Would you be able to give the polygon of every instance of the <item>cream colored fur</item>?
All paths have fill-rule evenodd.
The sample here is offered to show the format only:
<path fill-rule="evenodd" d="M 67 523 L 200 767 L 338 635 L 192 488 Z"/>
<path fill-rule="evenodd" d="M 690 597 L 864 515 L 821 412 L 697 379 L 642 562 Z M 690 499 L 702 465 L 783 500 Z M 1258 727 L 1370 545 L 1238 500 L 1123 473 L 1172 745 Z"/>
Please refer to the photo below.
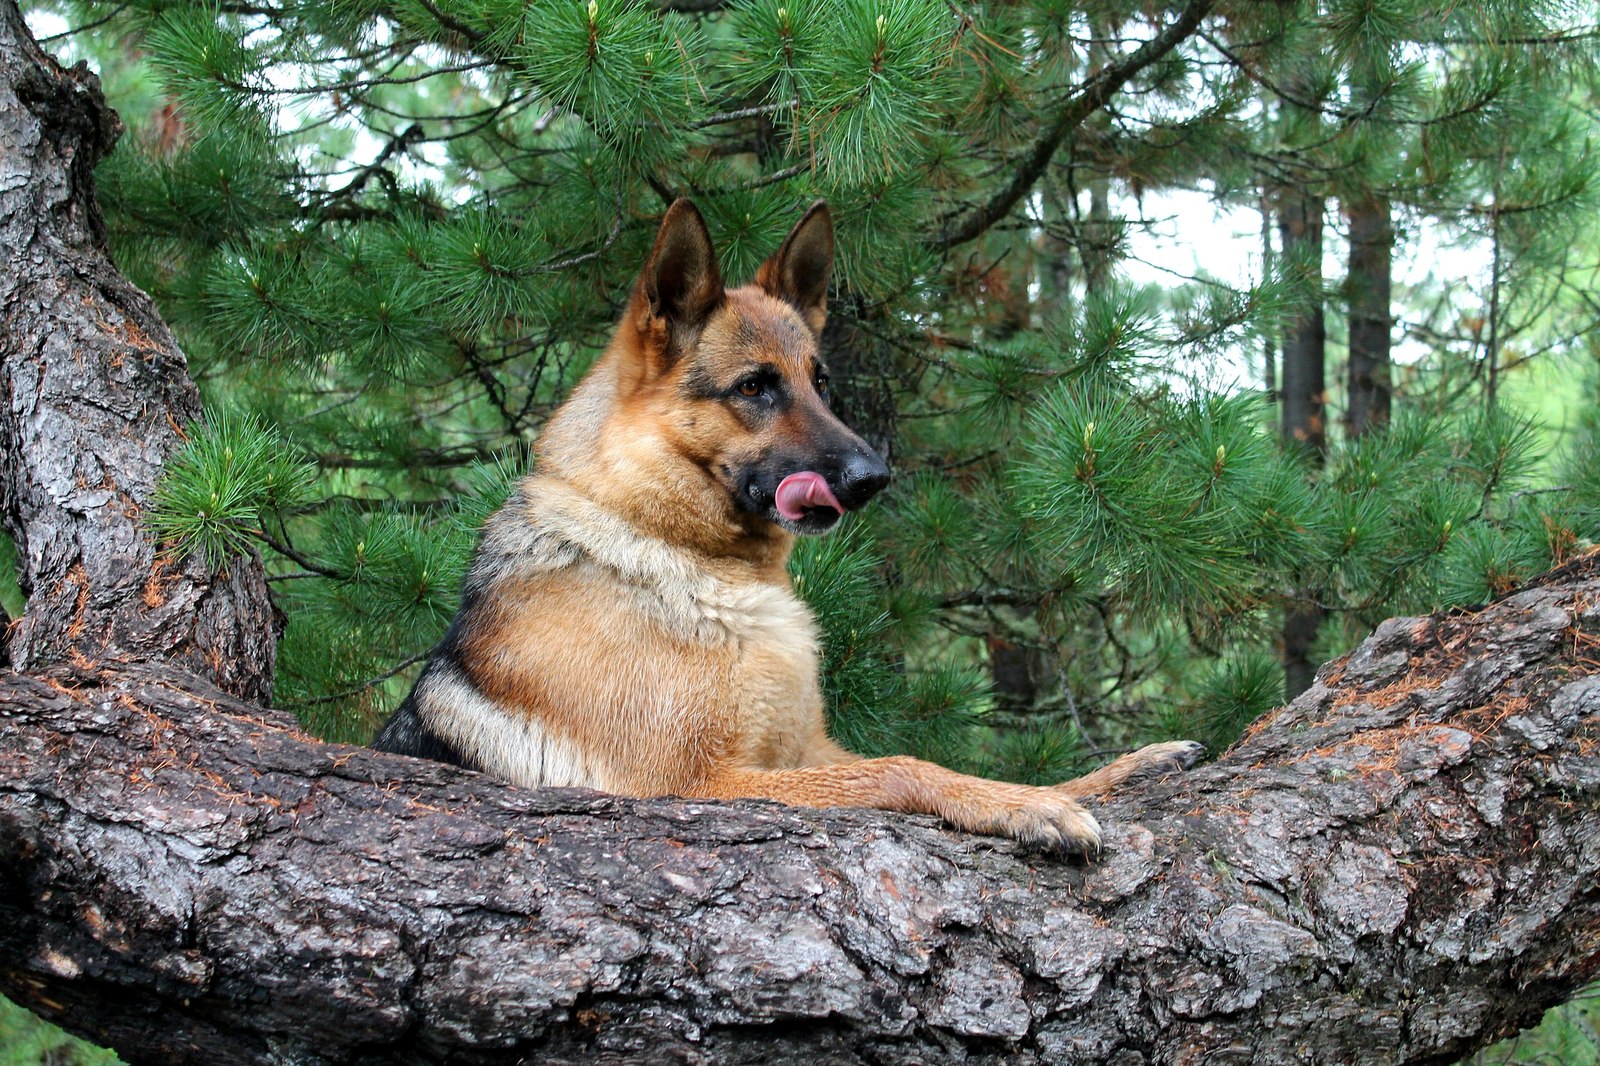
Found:
<path fill-rule="evenodd" d="M 439 734 L 486 771 L 525 787 L 570 786 L 616 791 L 620 784 L 601 766 L 593 765 L 582 747 L 548 731 L 539 718 L 508 710 L 481 694 L 453 669 L 433 670 L 417 689 L 419 710 Z"/>

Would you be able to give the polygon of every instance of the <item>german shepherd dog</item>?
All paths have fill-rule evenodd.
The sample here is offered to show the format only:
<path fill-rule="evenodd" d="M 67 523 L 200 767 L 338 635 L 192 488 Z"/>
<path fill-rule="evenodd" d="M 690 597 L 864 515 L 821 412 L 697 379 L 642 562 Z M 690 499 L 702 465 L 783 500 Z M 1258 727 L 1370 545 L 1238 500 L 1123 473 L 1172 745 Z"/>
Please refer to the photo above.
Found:
<path fill-rule="evenodd" d="M 829 410 L 828 373 L 818 350 L 834 253 L 834 229 L 826 204 L 813 204 L 749 285 L 725 290 L 707 226 L 693 204 L 681 199 L 669 208 L 610 346 L 543 430 L 536 467 L 485 526 L 455 620 L 407 698 L 374 743 L 378 749 L 456 762 L 526 786 L 580 786 L 636 796 L 759 797 L 808 807 L 867 807 L 936 814 L 955 827 L 1068 851 L 1097 850 L 1100 826 L 1077 801 L 1138 777 L 1190 765 L 1201 749 L 1190 742 L 1148 746 L 1082 778 L 1052 788 L 977 779 L 910 757 L 861 758 L 839 747 L 827 734 L 820 686 L 818 637 L 812 616 L 793 591 L 785 566 L 796 534 L 822 534 L 889 483 L 887 464 Z"/>

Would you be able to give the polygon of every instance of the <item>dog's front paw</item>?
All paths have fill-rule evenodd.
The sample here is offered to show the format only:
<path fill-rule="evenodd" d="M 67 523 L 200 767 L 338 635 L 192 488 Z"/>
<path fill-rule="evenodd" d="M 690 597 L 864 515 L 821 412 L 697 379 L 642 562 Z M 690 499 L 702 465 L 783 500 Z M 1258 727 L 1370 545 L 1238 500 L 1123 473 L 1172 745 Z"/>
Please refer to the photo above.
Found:
<path fill-rule="evenodd" d="M 1188 740 L 1150 744 L 1128 755 L 1137 765 L 1136 776 L 1143 777 L 1159 776 L 1169 772 L 1185 770 L 1194 766 L 1206 753 L 1206 746 L 1198 742 Z"/>
<path fill-rule="evenodd" d="M 1205 752 L 1205 746 L 1192 741 L 1178 741 L 1153 744 L 1123 756 L 1083 777 L 1054 786 L 1055 791 L 1074 798 L 1110 795 L 1129 785 L 1186 769 L 1194 765 Z"/>
<path fill-rule="evenodd" d="M 1101 847 L 1101 829 L 1096 819 L 1074 800 L 1048 789 L 1013 786 L 1016 791 L 960 805 L 963 809 L 946 813 L 946 818 L 964 830 L 1011 838 L 1034 848 L 1078 854 L 1095 854 Z"/>

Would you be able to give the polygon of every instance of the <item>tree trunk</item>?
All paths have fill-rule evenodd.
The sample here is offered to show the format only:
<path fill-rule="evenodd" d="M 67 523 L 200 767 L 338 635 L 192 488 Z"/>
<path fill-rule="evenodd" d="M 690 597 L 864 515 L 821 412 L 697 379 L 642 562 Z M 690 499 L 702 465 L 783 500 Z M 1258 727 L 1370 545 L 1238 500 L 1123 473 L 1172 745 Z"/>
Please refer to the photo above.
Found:
<path fill-rule="evenodd" d="M 270 696 L 275 633 L 261 567 L 256 559 L 237 559 L 224 577 L 212 576 L 198 558 L 185 565 L 162 559 L 140 529 L 139 514 L 149 505 L 162 463 L 180 442 L 181 426 L 199 416 L 199 399 L 177 345 L 148 298 L 119 275 L 106 254 L 104 229 L 94 194 L 92 172 L 122 129 L 86 66 L 64 71 L 35 45 L 13 0 L 0 0 L 0 240 L 8 258 L 0 279 L 0 376 L 8 401 L 0 410 L 0 521 L 16 543 L 27 610 L 8 640 L 11 665 L 28 671 L 61 662 L 163 657 L 214 679 L 226 692 L 264 701 Z"/>
<path fill-rule="evenodd" d="M 633 801 L 576 790 L 519 790 L 458 768 L 308 740 L 285 715 L 234 699 L 266 692 L 271 646 L 259 566 L 237 561 L 226 580 L 160 563 L 139 536 L 137 515 L 195 397 L 181 358 L 151 308 L 103 260 L 87 170 L 115 133 L 87 74 L 62 75 L 28 41 L 14 5 L 0 1 L 0 221 L 15 253 L 4 280 L 4 512 L 21 539 L 31 596 L 14 656 L 27 672 L 0 671 L 0 990 L 137 1063 L 708 1062 L 1444 1062 L 1530 1021 L 1600 967 L 1600 558 L 1588 556 L 1538 586 L 1476 613 L 1393 621 L 1215 764 L 1102 805 L 1106 851 L 1088 865 L 1025 853 L 1009 842 L 954 834 L 929 819 L 866 811 L 809 812 L 754 802 Z"/>
<path fill-rule="evenodd" d="M 1057 672 L 1058 657 L 1043 642 L 1036 607 L 996 605 L 989 610 L 989 632 L 984 641 L 989 661 L 991 687 L 996 709 L 1011 718 L 1033 719 Z M 996 312 L 985 316 L 995 319 L 985 331 L 990 339 L 1002 343 L 1031 328 L 1033 308 L 1030 293 L 1033 270 L 1031 247 L 1014 245 L 1009 249 L 1011 257 L 1023 259 L 1023 267 L 1008 270 L 999 262 L 988 267 L 986 277 L 991 280 L 983 290 L 998 295 Z"/>
<path fill-rule="evenodd" d="M 1268 186 L 1264 185 L 1260 197 L 1262 269 L 1263 283 L 1272 278 L 1275 268 L 1276 260 L 1272 236 L 1274 216 L 1271 193 Z M 1278 401 L 1277 367 L 1278 357 L 1278 344 L 1275 331 L 1265 330 L 1261 342 L 1263 360 L 1261 378 L 1262 387 L 1269 402 L 1274 403 Z"/>
<path fill-rule="evenodd" d="M 877 329 L 864 326 L 877 314 L 857 293 L 844 289 L 835 291 L 829 303 L 829 315 L 819 344 L 833 378 L 831 390 L 833 408 L 893 469 L 896 459 L 894 444 L 898 435 L 895 387 L 904 380 L 904 370 L 897 365 L 894 349 L 882 331 L 882 322 Z"/>
<path fill-rule="evenodd" d="M 1325 322 L 1321 298 L 1324 200 L 1302 189 L 1286 188 L 1279 193 L 1279 222 L 1282 256 L 1297 274 L 1304 291 L 1305 311 L 1285 329 L 1281 367 L 1281 435 L 1286 442 L 1303 447 L 1319 467 L 1327 449 L 1325 414 Z M 1311 685 L 1316 668 L 1312 647 L 1326 612 L 1308 599 L 1286 604 L 1283 628 L 1283 655 L 1286 699 L 1295 697 Z"/>
<path fill-rule="evenodd" d="M 1285 332 L 1281 370 L 1281 433 L 1285 440 L 1304 444 L 1318 461 L 1326 449 L 1325 399 L 1325 324 L 1321 297 L 1324 199 L 1299 189 L 1286 188 L 1279 193 L 1280 245 L 1284 259 L 1295 274 L 1304 299 L 1303 311 L 1289 324 Z"/>
<path fill-rule="evenodd" d="M 1115 163 L 1115 152 L 1111 149 L 1112 125 L 1110 112 L 1102 108 L 1085 121 L 1080 140 L 1092 148 L 1084 172 L 1089 196 L 1088 223 L 1078 230 L 1078 245 L 1087 297 L 1091 299 L 1105 294 L 1110 286 L 1115 247 L 1115 237 L 1110 218 L 1111 173 Z M 1116 36 L 1115 24 L 1109 20 L 1089 17 L 1090 41 L 1087 51 L 1088 75 L 1103 70 L 1111 60 L 1112 50 L 1107 43 Z"/>
<path fill-rule="evenodd" d="M 1350 224 L 1349 265 L 1347 283 L 1349 349 L 1346 424 L 1351 437 L 1358 437 L 1373 427 L 1387 426 L 1390 418 L 1391 398 L 1391 278 L 1394 237 L 1388 200 L 1370 193 L 1355 200 L 1345 208 Z"/>

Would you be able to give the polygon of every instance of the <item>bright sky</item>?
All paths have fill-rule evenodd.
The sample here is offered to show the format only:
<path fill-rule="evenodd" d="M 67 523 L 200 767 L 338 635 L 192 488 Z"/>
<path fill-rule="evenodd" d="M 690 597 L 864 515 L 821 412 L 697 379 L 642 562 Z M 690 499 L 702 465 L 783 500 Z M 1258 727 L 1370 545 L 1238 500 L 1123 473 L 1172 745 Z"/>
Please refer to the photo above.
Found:
<path fill-rule="evenodd" d="M 1182 276 L 1204 275 L 1240 288 L 1259 281 L 1262 275 L 1261 216 L 1256 210 L 1221 206 L 1202 192 L 1182 190 L 1146 195 L 1141 204 L 1128 199 L 1116 206 L 1130 218 L 1142 215 L 1153 225 L 1135 228 L 1128 243 L 1130 258 L 1120 266 L 1122 274 L 1136 283 L 1171 284 Z M 1474 292 L 1482 292 L 1492 265 L 1491 251 L 1483 242 L 1450 238 L 1440 226 L 1430 223 L 1415 232 L 1403 233 L 1393 261 L 1395 289 L 1424 287 L 1432 280 L 1452 277 Z M 1336 204 L 1331 204 L 1324 236 L 1324 277 L 1335 281 L 1344 275 L 1348 248 Z M 1416 342 L 1397 336 L 1397 357 L 1402 363 L 1420 358 L 1427 350 Z"/>

